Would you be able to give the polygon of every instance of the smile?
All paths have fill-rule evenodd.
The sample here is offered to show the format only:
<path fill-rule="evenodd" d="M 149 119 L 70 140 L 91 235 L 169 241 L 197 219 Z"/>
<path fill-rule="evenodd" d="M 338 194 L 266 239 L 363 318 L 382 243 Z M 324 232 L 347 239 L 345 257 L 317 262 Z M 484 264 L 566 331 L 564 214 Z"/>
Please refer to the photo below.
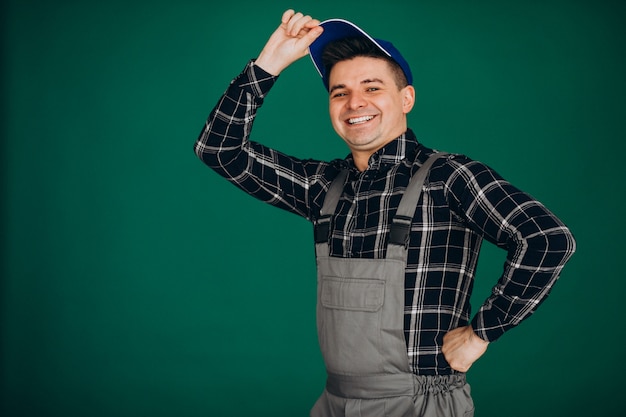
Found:
<path fill-rule="evenodd" d="M 351 118 L 347 121 L 350 125 L 361 124 L 373 119 L 375 117 L 373 116 L 360 116 L 362 117 Z"/>

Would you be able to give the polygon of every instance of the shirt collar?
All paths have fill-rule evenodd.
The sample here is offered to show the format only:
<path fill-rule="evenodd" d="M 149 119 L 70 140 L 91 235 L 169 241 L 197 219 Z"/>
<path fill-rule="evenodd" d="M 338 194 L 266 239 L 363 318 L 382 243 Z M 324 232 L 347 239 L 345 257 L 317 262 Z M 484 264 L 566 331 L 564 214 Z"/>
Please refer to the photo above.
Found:
<path fill-rule="evenodd" d="M 387 144 L 382 148 L 377 151 L 370 157 L 367 170 L 378 170 L 385 166 L 395 165 L 401 162 L 410 156 L 414 155 L 419 145 L 415 135 L 409 128 L 407 131 Z M 346 159 L 350 167 L 354 167 L 354 161 L 352 155 L 349 155 Z"/>

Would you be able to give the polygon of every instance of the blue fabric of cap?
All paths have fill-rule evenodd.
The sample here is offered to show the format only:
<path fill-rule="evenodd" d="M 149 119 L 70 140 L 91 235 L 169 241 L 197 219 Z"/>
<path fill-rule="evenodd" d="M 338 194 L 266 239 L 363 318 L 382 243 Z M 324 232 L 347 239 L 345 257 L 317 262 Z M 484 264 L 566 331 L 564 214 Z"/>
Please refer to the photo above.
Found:
<path fill-rule="evenodd" d="M 364 31 L 354 24 L 344 19 L 329 19 L 320 23 L 324 30 L 322 34 L 309 46 L 309 53 L 315 67 L 322 78 L 323 83 L 327 90 L 329 89 L 329 81 L 322 60 L 322 54 L 325 47 L 332 41 L 349 37 L 365 37 L 371 41 L 384 53 L 394 60 L 402 69 L 407 79 L 409 85 L 413 84 L 412 74 L 409 66 L 407 62 L 396 48 L 388 41 L 373 38 Z"/>

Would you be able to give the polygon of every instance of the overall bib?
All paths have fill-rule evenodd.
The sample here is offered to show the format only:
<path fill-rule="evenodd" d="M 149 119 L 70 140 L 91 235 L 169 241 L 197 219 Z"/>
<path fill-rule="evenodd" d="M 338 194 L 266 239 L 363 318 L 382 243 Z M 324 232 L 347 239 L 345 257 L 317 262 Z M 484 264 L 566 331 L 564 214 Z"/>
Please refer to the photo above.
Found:
<path fill-rule="evenodd" d="M 311 417 L 405 417 L 438 416 L 473 416 L 473 405 L 464 374 L 437 376 L 417 376 L 410 370 L 404 333 L 404 289 L 408 242 L 412 220 L 425 178 L 433 162 L 444 154 L 434 154 L 413 176 L 402 198 L 391 226 L 386 259 L 358 259 L 329 257 L 329 240 L 331 219 L 341 195 L 347 175 L 347 170 L 342 171 L 333 182 L 325 198 L 320 217 L 315 226 L 316 253 L 318 273 L 317 298 L 317 321 L 318 337 L 328 376 L 325 389 L 311 411 Z"/>

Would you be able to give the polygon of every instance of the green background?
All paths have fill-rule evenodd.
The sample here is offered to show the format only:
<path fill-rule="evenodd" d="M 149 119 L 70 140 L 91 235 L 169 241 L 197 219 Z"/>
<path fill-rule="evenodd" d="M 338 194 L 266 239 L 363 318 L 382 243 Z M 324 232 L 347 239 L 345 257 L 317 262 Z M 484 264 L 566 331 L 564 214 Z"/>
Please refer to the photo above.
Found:
<path fill-rule="evenodd" d="M 580 1 L 282 1 L 239 0 L 235 2 L 138 0 L 78 1 L 9 0 L 2 3 L 2 141 L 1 158 L 0 416 L 305 416 L 324 386 L 325 376 L 314 329 L 315 277 L 311 229 L 307 221 L 258 202 L 219 178 L 196 158 L 191 148 L 207 116 L 228 83 L 261 48 L 287 8 L 296 8 L 321 19 L 341 17 L 353 20 L 375 36 L 392 40 L 412 65 L 418 98 L 409 123 L 424 144 L 451 152 L 460 152 L 487 163 L 508 179 L 543 202 L 572 228 L 579 246 L 548 301 L 527 321 L 494 344 L 469 372 L 478 417 L 618 415 L 623 408 L 620 383 L 625 371 L 624 278 L 624 130 L 626 118 L 625 2 L 596 0 Z M 297 156 L 328 159 L 348 153 L 328 122 L 325 92 L 307 56 L 286 71 L 265 102 L 252 138 Z M 476 310 L 497 278 L 505 253 L 485 244 L 472 303 Z"/>

